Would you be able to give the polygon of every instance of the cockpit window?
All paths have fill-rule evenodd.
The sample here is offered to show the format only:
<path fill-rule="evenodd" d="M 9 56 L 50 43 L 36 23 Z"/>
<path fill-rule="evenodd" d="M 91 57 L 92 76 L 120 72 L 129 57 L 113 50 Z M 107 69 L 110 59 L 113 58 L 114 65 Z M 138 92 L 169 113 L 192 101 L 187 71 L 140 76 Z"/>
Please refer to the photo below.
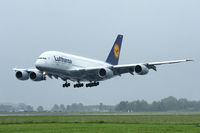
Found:
<path fill-rule="evenodd" d="M 38 59 L 42 59 L 46 60 L 48 58 L 43 57 L 39 57 Z"/>

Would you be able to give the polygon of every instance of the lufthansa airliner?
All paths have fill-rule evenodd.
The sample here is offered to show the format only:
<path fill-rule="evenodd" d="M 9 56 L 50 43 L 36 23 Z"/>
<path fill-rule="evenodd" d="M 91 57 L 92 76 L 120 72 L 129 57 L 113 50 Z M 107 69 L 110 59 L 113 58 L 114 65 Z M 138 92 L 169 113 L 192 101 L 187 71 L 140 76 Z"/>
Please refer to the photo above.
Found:
<path fill-rule="evenodd" d="M 170 61 L 156 62 L 145 63 L 133 64 L 128 64 L 118 65 L 122 41 L 123 39 L 123 35 L 118 35 L 110 52 L 106 60 L 107 61 L 100 61 L 83 57 L 56 51 L 48 51 L 41 54 L 35 63 L 35 69 L 22 69 L 14 68 L 15 74 L 17 79 L 22 80 L 28 80 L 29 78 L 34 81 L 42 81 L 46 80 L 46 77 L 52 78 L 53 77 L 57 79 L 59 78 L 64 81 L 63 87 L 69 87 L 70 85 L 69 81 L 75 82 L 74 88 L 78 87 L 82 87 L 85 85 L 82 83 L 86 82 L 85 87 L 91 87 L 98 86 L 100 81 L 106 80 L 117 76 L 121 76 L 122 74 L 129 73 L 133 75 L 135 73 L 139 75 L 144 75 L 148 74 L 149 70 L 151 69 L 156 71 L 158 65 L 179 63 L 191 61 L 193 60 L 187 59 Z"/>

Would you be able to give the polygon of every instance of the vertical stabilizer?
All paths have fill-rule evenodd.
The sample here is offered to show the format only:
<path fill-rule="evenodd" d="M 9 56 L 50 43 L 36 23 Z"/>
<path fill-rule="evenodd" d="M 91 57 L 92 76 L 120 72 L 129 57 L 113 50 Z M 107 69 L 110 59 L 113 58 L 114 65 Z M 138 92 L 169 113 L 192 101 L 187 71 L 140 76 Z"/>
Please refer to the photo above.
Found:
<path fill-rule="evenodd" d="M 118 63 L 119 58 L 120 54 L 121 46 L 123 38 L 123 35 L 118 35 L 110 52 L 107 58 L 106 62 L 113 65 L 117 65 Z"/>

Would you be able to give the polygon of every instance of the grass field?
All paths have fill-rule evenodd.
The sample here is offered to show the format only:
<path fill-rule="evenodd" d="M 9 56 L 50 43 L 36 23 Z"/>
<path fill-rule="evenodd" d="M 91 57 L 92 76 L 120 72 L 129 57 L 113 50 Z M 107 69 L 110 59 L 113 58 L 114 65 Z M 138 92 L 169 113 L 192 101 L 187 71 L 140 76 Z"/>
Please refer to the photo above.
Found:
<path fill-rule="evenodd" d="M 49 116 L 51 115 L 43 116 L 0 116 L 0 133 L 183 133 L 200 133 L 200 115 L 196 114 L 191 115 L 55 115 Z"/>

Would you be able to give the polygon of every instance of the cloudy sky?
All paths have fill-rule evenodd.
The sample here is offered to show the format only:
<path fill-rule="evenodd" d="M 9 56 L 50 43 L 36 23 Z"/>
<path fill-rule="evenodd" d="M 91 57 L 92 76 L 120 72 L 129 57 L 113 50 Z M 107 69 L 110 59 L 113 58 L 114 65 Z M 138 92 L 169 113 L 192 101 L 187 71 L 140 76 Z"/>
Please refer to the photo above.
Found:
<path fill-rule="evenodd" d="M 0 78 L 0 103 L 24 103 L 36 106 L 41 105 L 48 107 L 56 103 L 61 104 L 81 103 L 88 104 L 98 104 L 102 102 L 105 104 L 116 104 L 123 100 L 133 101 L 131 100 L 143 99 L 149 102 L 170 96 L 174 96 L 178 98 L 187 98 L 191 100 L 200 100 L 200 84 L 199 80 L 200 72 L 200 60 L 199 56 L 200 52 L 200 0 L 194 0 L 122 0 L 64 0 L 0 0 L 0 57 L 1 61 Z M 62 88 L 63 81 L 54 79 L 41 82 L 25 81 L 20 81 L 15 78 L 15 74 L 11 69 L 15 67 L 20 68 L 34 68 L 34 64 L 36 59 L 42 52 L 50 50 L 56 50 L 104 61 L 109 53 L 117 34 L 124 34 L 124 39 L 119 64 L 148 62 L 153 61 L 161 61 L 178 59 L 191 58 L 196 62 L 171 65 L 158 66 L 158 72 L 151 71 L 148 75 L 144 76 L 132 75 L 128 74 L 100 83 L 100 86 L 92 88 L 82 88 L 78 89 L 70 88 Z"/>

